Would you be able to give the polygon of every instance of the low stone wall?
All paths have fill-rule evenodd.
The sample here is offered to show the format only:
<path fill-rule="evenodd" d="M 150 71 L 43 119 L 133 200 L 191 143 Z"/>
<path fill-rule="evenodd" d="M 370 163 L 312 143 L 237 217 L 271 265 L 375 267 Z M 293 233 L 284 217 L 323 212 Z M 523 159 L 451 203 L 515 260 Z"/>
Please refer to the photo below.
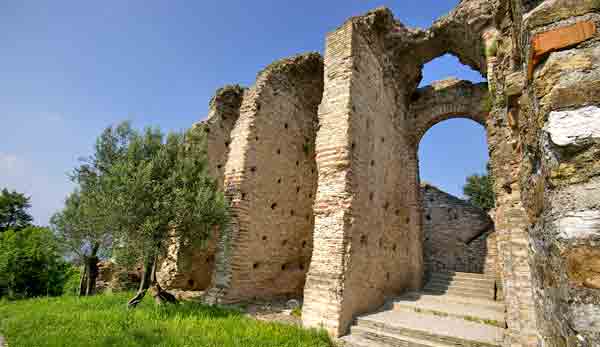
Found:
<path fill-rule="evenodd" d="M 495 278 L 495 269 L 496 257 L 495 245 L 490 245 L 487 239 L 493 235 L 493 222 L 487 213 L 465 201 L 442 191 L 430 184 L 422 184 L 423 215 L 424 252 L 425 272 L 426 277 L 435 272 L 461 272 L 486 273 Z"/>

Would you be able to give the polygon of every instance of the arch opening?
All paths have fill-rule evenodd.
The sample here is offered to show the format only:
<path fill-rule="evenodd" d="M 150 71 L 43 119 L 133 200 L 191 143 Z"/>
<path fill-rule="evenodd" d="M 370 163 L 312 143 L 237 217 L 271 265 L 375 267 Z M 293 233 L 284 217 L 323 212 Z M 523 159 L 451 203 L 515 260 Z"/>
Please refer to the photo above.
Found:
<path fill-rule="evenodd" d="M 418 144 L 418 163 L 421 198 L 424 275 L 425 284 L 437 274 L 460 272 L 483 274 L 496 278 L 498 269 L 496 238 L 493 221 L 489 213 L 490 206 L 471 201 L 464 194 L 463 188 L 468 176 L 475 175 L 483 176 L 488 175 L 487 166 L 489 161 L 487 135 L 484 127 L 469 119 L 441 120 L 428 130 Z M 461 115 L 456 118 L 472 118 L 466 115 Z M 492 186 L 484 185 L 486 189 Z M 482 183 L 483 179 L 475 182 Z"/>

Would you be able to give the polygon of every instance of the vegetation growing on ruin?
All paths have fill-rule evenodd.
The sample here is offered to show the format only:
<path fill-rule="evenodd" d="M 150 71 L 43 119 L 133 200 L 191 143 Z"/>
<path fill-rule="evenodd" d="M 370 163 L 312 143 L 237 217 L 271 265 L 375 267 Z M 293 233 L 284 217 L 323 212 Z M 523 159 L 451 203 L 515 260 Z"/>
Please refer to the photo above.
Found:
<path fill-rule="evenodd" d="M 333 347 L 325 331 L 305 330 L 295 326 L 257 321 L 245 316 L 241 312 L 187 302 L 175 305 L 157 306 L 146 300 L 135 310 L 124 310 L 123 302 L 131 293 L 122 293 L 113 295 L 100 295 L 92 297 L 76 297 L 44 298 L 0 304 L 0 331 L 4 334 L 8 344 L 12 347 L 86 346 L 91 347 L 118 346 L 126 347 L 143 346 L 205 346 L 226 347 L 230 346 L 263 347 L 271 346 L 286 347 Z"/>
<path fill-rule="evenodd" d="M 465 186 L 463 187 L 463 191 L 469 202 L 478 207 L 486 211 L 491 210 L 495 205 L 495 194 L 493 188 L 493 180 L 490 174 L 487 172 L 484 174 L 475 174 L 467 177 Z M 485 171 L 489 171 L 489 164 L 487 170 Z"/>

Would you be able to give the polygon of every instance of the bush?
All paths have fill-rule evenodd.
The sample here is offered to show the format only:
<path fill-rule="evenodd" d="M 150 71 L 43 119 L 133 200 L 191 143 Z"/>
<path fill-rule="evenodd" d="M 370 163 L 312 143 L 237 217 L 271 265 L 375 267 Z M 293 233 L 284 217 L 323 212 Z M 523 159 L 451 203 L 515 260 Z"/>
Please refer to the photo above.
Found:
<path fill-rule="evenodd" d="M 13 299 L 42 296 L 56 296 L 62 294 L 64 286 L 68 279 L 72 266 L 62 259 L 58 243 L 53 233 L 47 228 L 30 226 L 17 232 L 9 230 L 0 235 L 0 295 Z"/>
<path fill-rule="evenodd" d="M 81 273 L 80 269 L 75 266 L 71 266 L 69 270 L 67 271 L 66 276 L 66 280 L 63 289 L 62 294 L 70 296 L 77 296 L 79 293 L 80 279 Z"/>

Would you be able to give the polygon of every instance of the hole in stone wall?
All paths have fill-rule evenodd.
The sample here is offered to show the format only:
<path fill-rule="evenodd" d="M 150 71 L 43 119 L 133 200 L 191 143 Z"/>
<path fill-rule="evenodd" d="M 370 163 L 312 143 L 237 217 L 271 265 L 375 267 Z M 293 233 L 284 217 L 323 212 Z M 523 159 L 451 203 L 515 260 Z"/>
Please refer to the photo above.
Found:
<path fill-rule="evenodd" d="M 405 221 L 407 225 L 408 224 L 410 223 L 410 217 L 407 217 Z"/>
<path fill-rule="evenodd" d="M 431 217 L 428 213 L 428 215 L 426 215 L 426 219 L 429 221 L 431 221 Z"/>
<path fill-rule="evenodd" d="M 386 280 L 389 281 L 390 279 L 390 274 L 388 271 L 386 274 Z"/>
<path fill-rule="evenodd" d="M 374 198 L 374 193 L 371 192 L 369 195 L 369 200 L 371 200 L 371 202 Z"/>
<path fill-rule="evenodd" d="M 378 242 L 379 249 L 380 248 L 384 247 L 383 246 L 383 239 L 380 238 Z"/>
<path fill-rule="evenodd" d="M 287 244 L 287 240 L 283 240 L 282 242 L 282 246 L 285 246 Z"/>
<path fill-rule="evenodd" d="M 307 241 L 303 241 L 302 244 L 302 248 L 305 248 L 307 245 Z"/>
<path fill-rule="evenodd" d="M 206 263 L 210 263 L 214 262 L 215 256 L 213 255 L 211 255 L 206 258 Z"/>
<path fill-rule="evenodd" d="M 299 161 L 296 161 L 296 166 L 299 166 Z"/>
<path fill-rule="evenodd" d="M 246 195 L 246 193 L 242 193 L 241 198 L 243 201 L 245 199 Z"/>
<path fill-rule="evenodd" d="M 278 155 L 281 154 L 281 150 L 279 149 L 278 148 L 276 152 Z"/>
<path fill-rule="evenodd" d="M 313 173 L 315 173 L 315 169 L 313 169 L 315 168 L 311 169 L 311 173 L 315 174 Z"/>
<path fill-rule="evenodd" d="M 297 193 L 301 192 L 300 191 L 300 187 L 297 187 L 296 190 Z"/>
<path fill-rule="evenodd" d="M 385 143 L 385 139 L 383 136 L 381 139 L 382 144 L 383 143 Z"/>
<path fill-rule="evenodd" d="M 225 144 L 226 147 L 229 147 L 230 143 L 229 141 L 226 141 Z"/>
<path fill-rule="evenodd" d="M 258 141 L 259 139 L 258 135 L 257 137 L 256 135 L 255 140 Z"/>
<path fill-rule="evenodd" d="M 310 198 L 312 198 L 312 193 L 309 193 L 308 196 Z"/>
<path fill-rule="evenodd" d="M 256 167 L 254 166 L 253 167 L 252 166 L 250 170 L 252 171 L 250 172 L 256 172 Z"/>
<path fill-rule="evenodd" d="M 286 270 L 287 266 L 287 264 L 283 264 L 282 266 L 281 264 L 281 269 L 282 271 Z"/>
<path fill-rule="evenodd" d="M 253 269 L 257 269 L 259 267 L 259 263 L 255 263 L 251 266 L 253 266 Z"/>
<path fill-rule="evenodd" d="M 355 142 L 352 142 L 351 147 L 352 150 L 354 150 L 356 146 Z"/>
<path fill-rule="evenodd" d="M 395 214 L 396 216 L 400 216 L 400 210 L 395 210 Z"/>
<path fill-rule="evenodd" d="M 305 268 L 304 264 L 300 264 L 299 267 L 300 270 L 304 270 Z"/>
<path fill-rule="evenodd" d="M 371 160 L 371 166 L 375 166 L 375 160 Z"/>
<path fill-rule="evenodd" d="M 310 220 L 310 216 L 308 215 L 305 216 L 305 217 L 308 222 Z"/>
<path fill-rule="evenodd" d="M 393 244 L 392 249 L 394 251 L 398 250 L 397 249 L 397 245 L 395 244 Z"/>
<path fill-rule="evenodd" d="M 276 183 L 281 184 L 282 180 L 281 178 L 276 181 L 278 182 Z"/>
<path fill-rule="evenodd" d="M 388 203 L 390 202 L 385 202 L 384 207 L 383 205 L 384 210 L 387 210 L 388 209 L 390 204 Z"/>
<path fill-rule="evenodd" d="M 188 281 L 188 286 L 193 287 L 195 282 L 193 281 L 195 280 L 191 279 L 189 280 Z"/>
<path fill-rule="evenodd" d="M 288 129 L 288 123 L 285 123 L 284 126 L 285 129 Z"/>
<path fill-rule="evenodd" d="M 267 236 L 263 236 L 262 239 L 264 241 L 268 240 L 267 239 Z"/>
<path fill-rule="evenodd" d="M 273 203 L 271 206 L 272 211 L 273 210 L 277 207 L 277 203 Z"/>
<path fill-rule="evenodd" d="M 210 133 L 210 127 L 209 129 L 208 127 L 204 129 L 206 133 Z"/>
<path fill-rule="evenodd" d="M 367 236 L 365 235 L 361 235 L 360 242 L 361 245 L 366 245 L 368 241 Z"/>
<path fill-rule="evenodd" d="M 217 164 L 217 169 L 221 169 L 222 167 L 222 166 L 220 163 L 218 166 Z"/>
<path fill-rule="evenodd" d="M 294 216 L 295 214 L 294 210 L 291 210 L 290 213 L 291 216 Z"/>

